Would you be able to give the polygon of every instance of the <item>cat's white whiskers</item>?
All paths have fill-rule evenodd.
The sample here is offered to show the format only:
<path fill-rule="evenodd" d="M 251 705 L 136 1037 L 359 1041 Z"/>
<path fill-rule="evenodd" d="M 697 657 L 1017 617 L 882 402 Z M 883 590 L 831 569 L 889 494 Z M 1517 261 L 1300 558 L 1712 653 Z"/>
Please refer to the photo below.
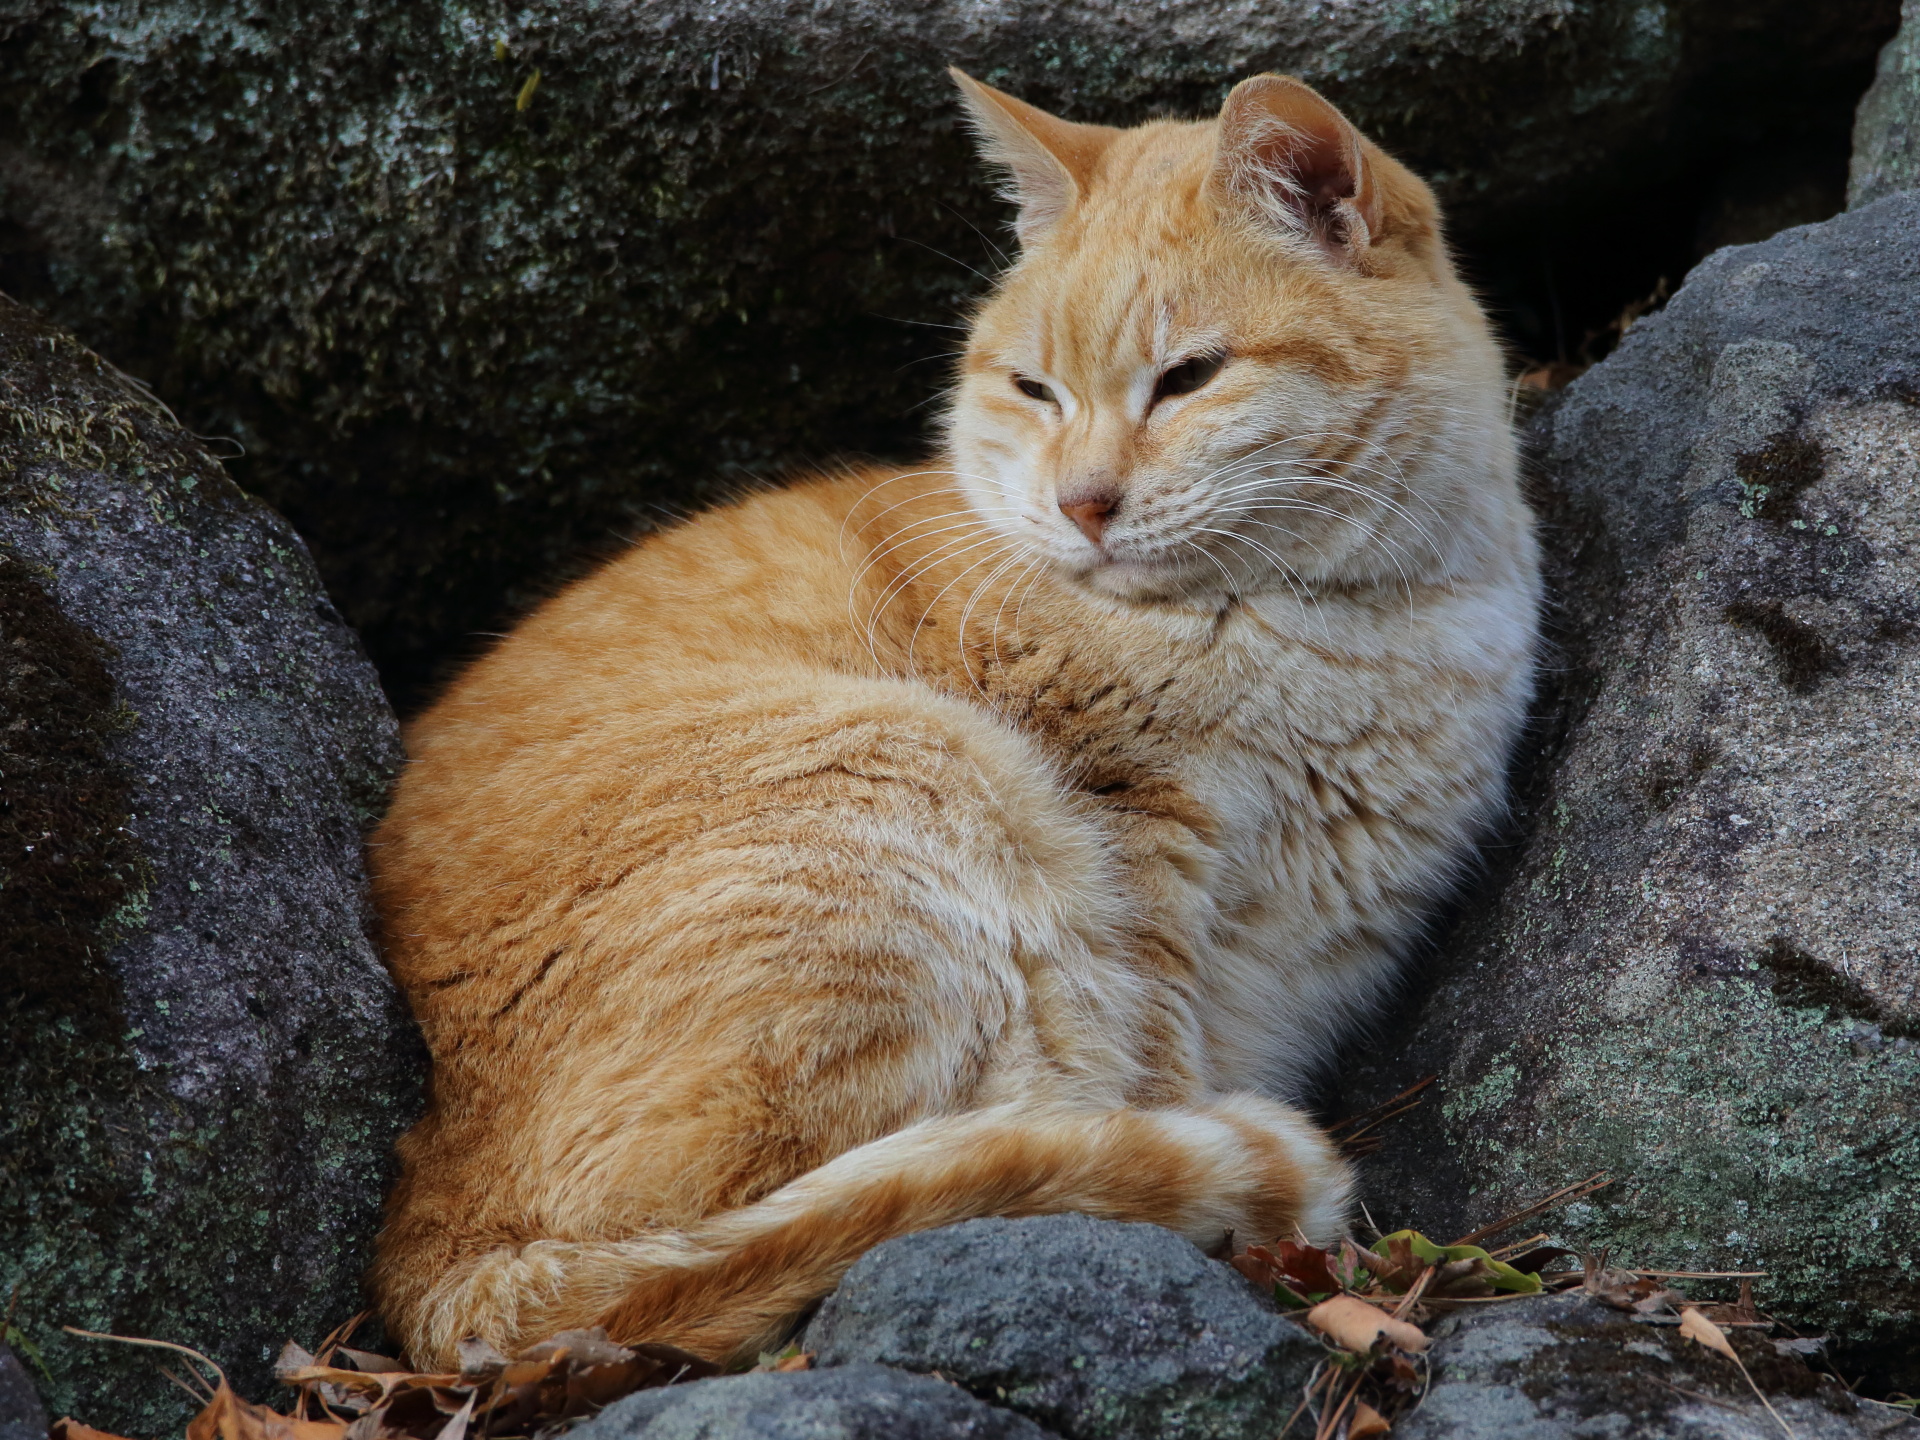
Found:
<path fill-rule="evenodd" d="M 1000 662 L 1001 655 L 999 640 L 1000 626 L 1008 603 L 1016 593 L 1021 595 L 1023 604 L 1026 589 L 1036 582 L 1047 561 L 1044 553 L 1035 552 L 1027 566 L 1006 589 L 999 606 L 996 610 L 989 643 L 989 650 L 996 664 Z M 1015 642 L 1020 644 L 1019 611 L 1016 607 L 1014 632 Z"/>
<path fill-rule="evenodd" d="M 948 581 L 927 603 L 909 636 L 905 649 L 909 677 L 919 678 L 917 643 L 919 634 L 941 599 L 968 575 L 981 566 L 992 562 L 996 557 L 990 554 L 975 561 Z M 989 540 L 1007 544 L 1004 537 L 992 536 Z M 961 658 L 965 666 L 964 653 Z M 968 553 L 964 550 L 958 554 Z"/>
<path fill-rule="evenodd" d="M 877 634 L 881 617 L 894 600 L 913 586 L 923 574 L 994 538 L 989 530 L 987 537 L 953 550 L 967 535 L 963 535 L 935 546 L 932 553 L 907 566 L 887 583 L 868 611 L 864 624 L 869 651 L 876 665 L 880 665 Z M 935 534 L 958 530 L 972 534 L 983 528 L 975 518 L 962 523 L 949 526 Z M 888 548 L 888 554 L 908 543 L 917 543 L 928 536 L 899 542 Z M 850 603 L 858 583 L 857 577 L 850 589 Z"/>
<path fill-rule="evenodd" d="M 1025 552 L 1017 550 L 1002 561 L 983 580 L 976 584 L 963 608 L 956 630 L 956 646 L 958 657 L 972 687 L 984 697 L 985 693 L 974 673 L 972 662 L 966 651 L 965 636 L 971 615 L 983 592 L 989 589 L 999 577 L 1029 557 Z"/>

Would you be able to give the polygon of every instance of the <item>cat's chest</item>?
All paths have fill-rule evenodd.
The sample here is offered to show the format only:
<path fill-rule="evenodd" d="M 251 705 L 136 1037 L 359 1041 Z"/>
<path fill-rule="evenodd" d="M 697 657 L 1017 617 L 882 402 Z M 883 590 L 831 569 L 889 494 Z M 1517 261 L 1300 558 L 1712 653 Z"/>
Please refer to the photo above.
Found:
<path fill-rule="evenodd" d="M 1085 630 L 1034 646 L 1000 677 L 996 707 L 1046 744 L 1078 789 L 1117 797 L 1149 783 L 1179 783 L 1206 802 L 1221 842 L 1231 849 L 1235 832 L 1256 833 L 1356 780 L 1355 761 L 1378 764 L 1373 745 L 1417 717 L 1394 713 L 1395 705 L 1430 709 L 1437 697 L 1408 681 L 1409 662 L 1391 654 L 1363 661 L 1301 641 L 1241 615 L 1189 634 L 1161 635 L 1153 645 L 1098 645 Z"/>
<path fill-rule="evenodd" d="M 1199 831 L 1209 860 L 1205 885 L 1224 925 L 1255 933 L 1317 925 L 1310 912 L 1351 914 L 1355 895 L 1425 891 L 1424 871 L 1442 869 L 1498 783 L 1525 662 L 1525 640 L 1518 627 L 1495 626 L 1483 643 L 1435 642 L 1470 616 L 1429 616 L 1421 627 L 1395 621 L 1327 615 L 1291 626 L 1243 609 L 1208 627 L 1159 634 L 1152 643 L 1114 645 L 1085 628 L 1036 648 L 1004 678 L 1001 710 L 1046 743 L 1075 787 L 1119 808 L 1161 808 Z"/>

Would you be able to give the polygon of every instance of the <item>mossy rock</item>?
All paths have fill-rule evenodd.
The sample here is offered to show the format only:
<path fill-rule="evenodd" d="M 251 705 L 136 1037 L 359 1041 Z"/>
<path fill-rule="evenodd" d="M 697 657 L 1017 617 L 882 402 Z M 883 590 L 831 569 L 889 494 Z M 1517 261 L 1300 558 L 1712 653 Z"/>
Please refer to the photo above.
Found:
<path fill-rule="evenodd" d="M 1011 5 L 567 0 L 504 7 L 440 0 L 264 8 L 247 0 L 6 0 L 0 21 L 0 282 L 157 387 L 200 431 L 239 439 L 236 475 L 293 519 L 388 678 L 412 697 L 435 667 L 584 558 L 713 493 L 844 453 L 916 450 L 961 308 L 996 266 L 1003 217 L 966 144 L 945 69 L 950 63 L 1081 120 L 1121 123 L 1213 110 L 1234 80 L 1268 68 L 1306 76 L 1437 183 L 1462 236 L 1521 226 L 1544 199 L 1660 181 L 1838 95 L 1844 117 L 1896 21 L 1897 0 L 1722 5 L 1703 0 L 1472 0 L 1466 3 L 1193 0 L 1147 9 L 1092 0 Z"/>
<path fill-rule="evenodd" d="M 1538 487 L 1561 603 L 1543 653 L 1544 719 L 1521 764 L 1522 824 L 1440 959 L 1437 983 L 1395 1027 L 1399 1040 L 1356 1060 L 1355 1107 L 1438 1071 L 1438 1098 L 1403 1121 L 1368 1167 L 1367 1201 L 1379 1220 L 1457 1234 L 1598 1172 L 1615 1184 L 1545 1221 L 1579 1248 L 1611 1247 L 1616 1263 L 1673 1269 L 1761 1271 L 1759 1303 L 1851 1347 L 1849 1363 L 1913 1389 L 1920 1370 L 1920 910 L 1914 818 L 1920 798 L 1920 275 L 1920 194 L 1910 193 L 1709 258 L 1662 313 L 1639 324 L 1616 354 L 1575 383 L 1535 429 Z"/>
<path fill-rule="evenodd" d="M 1754 1384 L 1751 1389 L 1734 1362 L 1680 1335 L 1669 1314 L 1660 1325 L 1575 1293 L 1459 1309 L 1430 1326 L 1429 1384 L 1416 1409 L 1395 1423 L 1394 1434 L 1404 1440 L 1571 1440 L 1602 1436 L 1612 1440 L 1776 1440 L 1787 1424 L 1796 1440 L 1859 1440 L 1899 1432 L 1900 1412 L 1858 1402 L 1833 1375 L 1814 1370 L 1791 1346 L 1783 1349 L 1768 1335 L 1737 1329 L 1728 1334 Z"/>
<path fill-rule="evenodd" d="M 355 1310 L 394 1136 L 418 1108 L 421 1046 L 371 943 L 360 845 L 400 758 L 393 719 L 361 647 L 329 602 L 301 542 L 279 516 L 240 493 L 202 446 L 126 378 L 24 308 L 0 297 L 0 1036 L 0 1294 L 10 1298 L 18 1350 L 42 1382 L 50 1409 L 126 1434 L 178 1431 L 187 1401 L 159 1374 L 154 1352 L 67 1336 L 63 1325 L 191 1344 L 222 1364 L 243 1391 L 269 1390 L 268 1361 L 287 1337 L 312 1342 Z"/>

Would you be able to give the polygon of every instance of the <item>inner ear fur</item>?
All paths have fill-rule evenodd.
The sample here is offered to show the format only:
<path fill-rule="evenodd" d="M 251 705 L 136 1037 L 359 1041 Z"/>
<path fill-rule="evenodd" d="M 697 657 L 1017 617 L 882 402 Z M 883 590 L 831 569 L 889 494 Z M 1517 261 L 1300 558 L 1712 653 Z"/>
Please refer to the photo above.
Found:
<path fill-rule="evenodd" d="M 1111 128 L 1065 121 L 978 81 L 954 67 L 948 71 L 959 88 L 983 159 L 1005 170 L 1008 182 L 1004 195 L 1019 206 L 1014 228 L 1022 245 L 1030 245 L 1062 218 L 1087 188 L 1101 155 L 1119 132 Z"/>
<path fill-rule="evenodd" d="M 1303 82 L 1288 76 L 1262 75 L 1243 81 L 1230 93 L 1221 111 L 1214 182 L 1221 190 L 1252 207 L 1258 217 L 1280 231 L 1312 239 L 1329 257 L 1364 268 L 1368 251 L 1383 239 L 1388 227 L 1387 172 L 1401 169 L 1365 139 L 1338 109 Z"/>

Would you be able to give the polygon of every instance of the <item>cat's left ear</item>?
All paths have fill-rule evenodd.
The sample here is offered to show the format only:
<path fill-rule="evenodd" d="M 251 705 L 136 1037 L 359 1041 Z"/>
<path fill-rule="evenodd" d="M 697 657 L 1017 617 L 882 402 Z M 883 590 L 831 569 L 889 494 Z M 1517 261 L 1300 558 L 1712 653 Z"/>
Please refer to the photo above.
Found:
<path fill-rule="evenodd" d="M 1010 181 L 1004 195 L 1018 204 L 1015 232 L 1023 246 L 1030 246 L 1058 221 L 1086 191 L 1100 156 L 1119 132 L 1108 127 L 1067 122 L 979 82 L 954 67 L 948 72 L 958 86 L 985 160 L 1004 169 Z"/>
<path fill-rule="evenodd" d="M 1252 207 L 1276 228 L 1312 239 L 1330 258 L 1357 265 L 1382 234 L 1382 195 L 1362 137 L 1338 110 L 1305 83 L 1291 77 L 1264 74 L 1242 82 L 1230 93 L 1222 109 L 1214 183 Z"/>

